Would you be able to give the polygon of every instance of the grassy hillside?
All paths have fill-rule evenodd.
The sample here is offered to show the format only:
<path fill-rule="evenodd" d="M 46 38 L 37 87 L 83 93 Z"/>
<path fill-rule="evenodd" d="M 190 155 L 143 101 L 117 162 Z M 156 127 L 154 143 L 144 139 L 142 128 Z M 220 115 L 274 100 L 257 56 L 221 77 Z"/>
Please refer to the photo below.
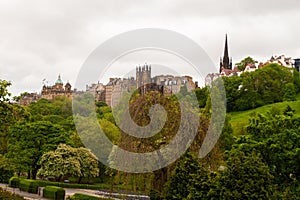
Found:
<path fill-rule="evenodd" d="M 253 112 L 264 114 L 271 110 L 273 107 L 277 109 L 284 110 L 287 106 L 288 104 L 292 109 L 296 110 L 295 116 L 300 116 L 300 94 L 299 94 L 296 101 L 283 102 L 266 105 L 255 109 L 245 111 L 233 112 L 229 113 L 231 119 L 230 121 L 234 131 L 234 134 L 237 135 L 241 134 L 245 134 L 245 128 L 248 124 L 249 120 L 251 116 L 251 113 L 255 113 Z"/>

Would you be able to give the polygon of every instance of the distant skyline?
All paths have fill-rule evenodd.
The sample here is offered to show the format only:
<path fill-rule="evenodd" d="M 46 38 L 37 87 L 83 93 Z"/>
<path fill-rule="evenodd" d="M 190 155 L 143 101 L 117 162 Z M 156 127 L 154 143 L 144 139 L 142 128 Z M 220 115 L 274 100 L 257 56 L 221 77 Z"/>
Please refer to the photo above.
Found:
<path fill-rule="evenodd" d="M 115 35 L 138 28 L 157 28 L 173 30 L 189 37 L 201 46 L 212 60 L 215 66 L 211 66 L 213 72 L 218 70 L 220 57 L 223 53 L 226 32 L 228 35 L 229 55 L 233 60 L 233 64 L 248 56 L 250 56 L 259 61 L 265 61 L 273 55 L 283 55 L 294 58 L 300 58 L 300 40 L 298 39 L 300 31 L 299 21 L 300 17 L 300 2 L 293 0 L 268 0 L 264 1 L 252 0 L 230 0 L 224 1 L 212 0 L 208 1 L 204 0 L 197 1 L 165 0 L 141 1 L 135 0 L 111 1 L 91 0 L 87 1 L 79 0 L 43 0 L 39 1 L 3 0 L 0 4 L 0 79 L 10 80 L 13 85 L 9 90 L 16 96 L 25 91 L 32 92 L 41 92 L 42 84 L 44 78 L 52 85 L 60 73 L 65 84 L 68 80 L 73 86 L 80 68 L 91 52 L 103 42 Z M 111 77 L 122 76 L 124 66 L 128 72 L 134 70 L 137 65 L 145 62 L 164 65 L 178 70 L 183 67 L 182 75 L 194 75 L 184 66 L 174 58 L 159 57 L 147 58 L 140 57 L 136 60 L 120 61 L 114 64 L 115 68 L 109 72 Z"/>

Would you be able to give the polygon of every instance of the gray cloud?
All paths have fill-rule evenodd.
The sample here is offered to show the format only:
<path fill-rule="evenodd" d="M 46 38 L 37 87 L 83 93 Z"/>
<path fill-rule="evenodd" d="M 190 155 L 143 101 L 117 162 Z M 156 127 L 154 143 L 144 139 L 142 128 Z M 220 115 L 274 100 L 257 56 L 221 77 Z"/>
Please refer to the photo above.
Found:
<path fill-rule="evenodd" d="M 249 54 L 258 60 L 264 61 L 274 54 L 283 54 L 293 57 L 300 57 L 300 43 L 297 37 L 300 30 L 299 22 L 300 16 L 300 2 L 293 0 L 282 1 L 278 0 L 268 1 L 247 0 L 243 1 L 235 0 L 220 1 L 216 0 L 204 1 L 157 0 L 151 1 L 128 0 L 124 1 L 74 0 L 43 0 L 39 1 L 3 0 L 0 4 L 0 79 L 12 80 L 13 86 L 10 90 L 16 95 L 23 91 L 40 91 L 42 79 L 46 78 L 51 84 L 60 72 L 65 83 L 68 79 L 74 85 L 78 71 L 85 60 L 94 49 L 104 41 L 117 34 L 134 29 L 151 27 L 158 28 L 164 28 L 176 31 L 189 37 L 201 45 L 217 66 L 220 57 L 223 53 L 223 49 L 225 33 L 228 33 L 229 41 L 229 51 L 235 63 Z"/>

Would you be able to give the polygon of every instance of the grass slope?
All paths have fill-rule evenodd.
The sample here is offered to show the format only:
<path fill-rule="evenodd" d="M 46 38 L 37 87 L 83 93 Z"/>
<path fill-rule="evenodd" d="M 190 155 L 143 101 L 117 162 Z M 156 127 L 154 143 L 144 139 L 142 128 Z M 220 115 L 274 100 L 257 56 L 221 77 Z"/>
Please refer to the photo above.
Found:
<path fill-rule="evenodd" d="M 246 134 L 246 127 L 248 124 L 249 120 L 251 117 L 251 113 L 255 113 L 253 112 L 264 114 L 271 110 L 273 108 L 279 109 L 279 110 L 283 111 L 288 105 L 293 109 L 296 111 L 295 114 L 296 116 L 300 116 L 300 94 L 299 94 L 296 101 L 288 101 L 266 105 L 255 109 L 245 111 L 233 112 L 229 113 L 229 114 L 231 118 L 230 122 L 233 128 L 234 134 L 235 135 Z"/>

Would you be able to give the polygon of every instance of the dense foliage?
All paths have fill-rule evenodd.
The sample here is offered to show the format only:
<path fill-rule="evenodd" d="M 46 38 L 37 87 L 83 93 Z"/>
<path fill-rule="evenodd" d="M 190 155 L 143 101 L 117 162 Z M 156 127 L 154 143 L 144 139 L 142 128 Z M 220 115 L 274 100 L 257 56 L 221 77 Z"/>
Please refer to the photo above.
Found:
<path fill-rule="evenodd" d="M 82 147 L 78 148 L 73 148 L 64 144 L 60 144 L 55 151 L 50 151 L 44 154 L 41 159 L 40 163 L 41 167 L 38 172 L 38 176 L 47 177 L 51 176 L 55 177 L 59 181 L 63 177 L 73 176 L 76 177 L 95 177 L 99 175 L 98 161 L 95 155 L 87 149 Z M 80 183 L 80 178 L 79 181 Z"/>
<path fill-rule="evenodd" d="M 43 190 L 43 197 L 44 197 L 57 200 L 64 200 L 65 198 L 65 190 L 63 188 L 52 186 L 46 186 Z"/>
<path fill-rule="evenodd" d="M 87 114 L 82 116 L 72 115 L 72 103 L 68 98 L 60 97 L 50 101 L 43 99 L 24 107 L 12 102 L 8 89 L 10 82 L 0 80 L 0 180 L 6 183 L 13 174 L 31 179 L 40 178 L 45 179 L 54 177 L 58 182 L 52 182 L 44 180 L 30 180 L 14 177 L 9 182 L 11 187 L 20 187 L 23 191 L 37 192 L 37 187 L 53 186 L 96 189 L 103 188 L 113 190 L 118 186 L 134 192 L 150 192 L 151 199 L 297 199 L 300 195 L 300 118 L 291 107 L 281 110 L 272 109 L 266 114 L 252 113 L 249 123 L 243 132 L 234 135 L 229 116 L 225 117 L 224 125 L 219 140 L 209 154 L 203 160 L 197 157 L 210 126 L 212 113 L 211 91 L 217 89 L 208 87 L 198 88 L 194 91 L 199 105 L 187 116 L 188 120 L 182 124 L 190 129 L 191 124 L 198 122 L 199 126 L 188 152 L 172 164 L 159 170 L 145 174 L 133 174 L 117 171 L 100 164 L 91 150 L 104 151 L 107 146 L 97 144 L 95 134 L 97 130 L 93 130 L 94 124 L 99 125 L 112 143 L 126 150 L 137 153 L 145 153 L 154 151 L 167 145 L 177 134 L 182 115 L 179 100 L 184 97 L 191 98 L 190 94 L 184 86 L 178 95 L 164 96 L 157 92 L 151 92 L 141 96 L 136 92 L 130 97 L 129 112 L 133 121 L 140 126 L 147 126 L 151 121 L 150 110 L 153 105 L 158 104 L 164 108 L 167 114 L 167 119 L 160 132 L 149 138 L 136 138 L 117 126 L 128 104 L 121 104 L 114 109 L 114 114 L 111 108 L 102 102 L 96 102 L 92 99 L 79 96 L 82 100 L 75 111 Z M 283 101 L 287 104 L 298 99 L 300 88 L 300 82 L 299 73 L 275 64 L 271 64 L 252 72 L 244 73 L 240 76 L 230 77 L 222 77 L 225 85 L 228 112 L 247 110 L 265 105 Z M 104 185 L 74 184 L 84 179 L 92 180 L 100 178 Z M 253 59 L 247 58 L 238 63 L 242 70 L 248 63 L 253 63 Z M 83 147 L 85 142 L 96 143 L 97 149 L 90 150 Z M 69 199 L 77 199 L 92 198 L 78 193 Z M 85 122 L 75 129 L 74 123 L 77 119 Z M 162 124 L 163 118 L 159 109 L 158 119 Z M 65 183 L 59 182 L 69 178 L 73 183 Z M 109 154 L 109 161 L 114 162 L 110 159 L 114 155 L 112 150 Z M 161 160 L 171 155 L 160 155 Z M 97 115 L 90 116 L 91 111 L 95 111 Z M 133 128 L 128 124 L 127 131 Z M 76 130 L 80 130 L 81 136 L 77 134 Z M 292 107 L 299 112 L 300 108 Z M 94 105 L 90 107 L 90 100 Z M 49 194 L 53 194 L 51 187 Z"/>
<path fill-rule="evenodd" d="M 8 191 L 2 190 L 4 189 L 0 188 L 0 199 L 3 200 L 24 200 L 24 198 L 18 195 L 12 193 Z"/>
<path fill-rule="evenodd" d="M 293 75 L 293 73 L 298 73 L 290 69 L 280 66 L 276 64 L 270 64 L 251 73 L 247 72 L 242 74 L 241 76 L 223 77 L 224 82 L 226 91 L 227 107 L 227 111 L 239 111 L 251 109 L 268 104 L 279 102 L 286 100 L 295 100 L 295 96 L 298 89 L 294 82 L 298 82 L 299 77 Z"/>

